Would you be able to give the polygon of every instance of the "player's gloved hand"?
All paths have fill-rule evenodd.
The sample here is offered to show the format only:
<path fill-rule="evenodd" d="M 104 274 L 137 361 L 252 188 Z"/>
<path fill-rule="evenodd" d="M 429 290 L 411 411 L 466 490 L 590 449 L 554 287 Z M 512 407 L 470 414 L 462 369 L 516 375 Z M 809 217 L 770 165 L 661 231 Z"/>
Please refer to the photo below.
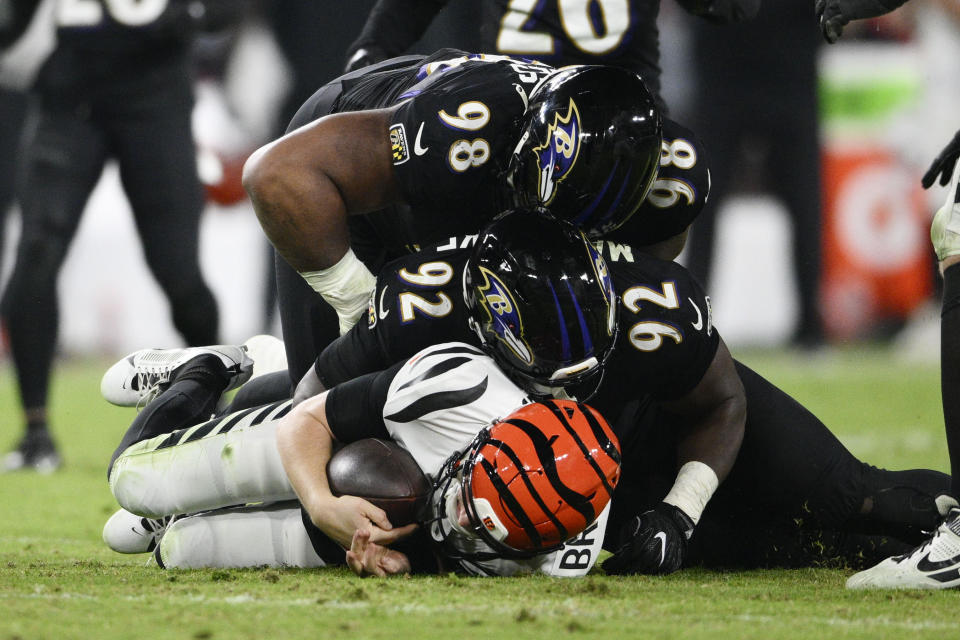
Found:
<path fill-rule="evenodd" d="M 939 175 L 939 184 L 944 187 L 950 182 L 958 157 L 960 157 L 960 131 L 958 131 L 953 138 L 937 156 L 922 178 L 922 184 L 924 188 L 930 188 L 936 181 Z"/>
<path fill-rule="evenodd" d="M 840 38 L 844 26 L 852 20 L 872 18 L 886 14 L 902 5 L 907 0 L 816 0 L 815 11 L 823 35 L 827 42 L 832 44 Z"/>
<path fill-rule="evenodd" d="M 685 557 L 688 543 L 694 529 L 694 523 L 683 511 L 672 505 L 662 502 L 653 509 L 636 516 L 621 529 L 621 545 L 615 553 L 603 563 L 603 569 L 610 574 L 669 574 L 679 569 Z"/>
<path fill-rule="evenodd" d="M 345 67 L 345 72 L 350 72 L 363 67 L 385 60 L 390 57 L 383 49 L 374 44 L 368 44 L 358 48 L 349 54 Z"/>
<path fill-rule="evenodd" d="M 370 541 L 371 532 L 366 529 L 359 529 L 355 532 L 350 548 L 346 552 L 346 560 L 348 565 L 355 574 L 362 577 L 373 575 L 380 577 L 392 575 L 411 573 L 411 564 L 409 558 L 401 552 L 375 543 Z"/>

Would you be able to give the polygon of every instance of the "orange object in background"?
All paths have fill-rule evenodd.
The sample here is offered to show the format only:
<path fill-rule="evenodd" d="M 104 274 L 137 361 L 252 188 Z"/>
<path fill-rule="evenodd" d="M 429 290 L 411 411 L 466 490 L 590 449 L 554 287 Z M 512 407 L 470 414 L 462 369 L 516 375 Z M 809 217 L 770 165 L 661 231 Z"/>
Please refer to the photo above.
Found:
<path fill-rule="evenodd" d="M 822 287 L 824 324 L 829 337 L 835 339 L 853 339 L 868 334 L 880 320 L 904 320 L 932 294 L 933 254 L 928 237 L 930 218 L 918 177 L 899 163 L 894 153 L 881 149 L 832 149 L 828 147 L 823 156 L 824 209 L 823 214 L 823 262 Z"/>

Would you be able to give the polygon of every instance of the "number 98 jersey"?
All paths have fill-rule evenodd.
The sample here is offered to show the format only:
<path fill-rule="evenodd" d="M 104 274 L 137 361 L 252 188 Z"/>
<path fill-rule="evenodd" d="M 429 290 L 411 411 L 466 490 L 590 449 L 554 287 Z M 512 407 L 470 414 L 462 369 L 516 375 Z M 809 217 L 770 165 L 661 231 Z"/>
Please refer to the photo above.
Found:
<path fill-rule="evenodd" d="M 501 56 L 470 54 L 448 50 L 425 58 L 416 75 L 416 82 L 400 95 L 392 117 L 389 132 L 394 170 L 404 200 L 416 213 L 417 236 L 425 245 L 446 236 L 475 232 L 498 211 L 501 175 L 520 137 L 520 126 L 530 93 L 538 82 L 556 70 L 549 66 Z"/>

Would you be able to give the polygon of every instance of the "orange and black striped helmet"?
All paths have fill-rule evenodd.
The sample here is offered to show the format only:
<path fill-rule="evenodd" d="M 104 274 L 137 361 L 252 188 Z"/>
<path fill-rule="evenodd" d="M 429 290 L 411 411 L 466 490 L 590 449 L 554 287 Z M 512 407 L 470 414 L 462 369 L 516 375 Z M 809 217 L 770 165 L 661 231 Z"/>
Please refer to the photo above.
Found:
<path fill-rule="evenodd" d="M 442 492 L 458 490 L 456 497 L 441 495 L 438 501 L 456 529 L 476 536 L 501 557 L 527 557 L 555 550 L 580 533 L 596 520 L 609 501 L 620 476 L 620 452 L 618 440 L 603 416 L 587 405 L 567 400 L 549 400 L 523 406 L 502 420 L 483 430 L 462 454 L 451 458 L 438 479 L 437 488 Z M 449 507 L 454 502 L 459 509 L 459 526 L 456 513 Z"/>

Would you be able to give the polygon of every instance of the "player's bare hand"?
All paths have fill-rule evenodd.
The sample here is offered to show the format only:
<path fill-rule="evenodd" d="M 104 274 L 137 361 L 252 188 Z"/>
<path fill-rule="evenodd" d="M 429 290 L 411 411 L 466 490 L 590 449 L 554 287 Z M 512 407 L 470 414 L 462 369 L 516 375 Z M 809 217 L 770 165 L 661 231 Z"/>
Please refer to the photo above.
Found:
<path fill-rule="evenodd" d="M 358 529 L 354 534 L 350 547 L 346 552 L 346 560 L 348 565 L 355 574 L 362 577 L 373 575 L 380 577 L 410 573 L 411 565 L 406 555 L 402 553 L 371 541 L 371 531 L 366 529 Z"/>
<path fill-rule="evenodd" d="M 345 548 L 350 547 L 356 530 L 365 529 L 370 532 L 370 540 L 376 543 L 386 545 L 406 536 L 413 532 L 417 525 L 413 524 L 402 527 L 394 528 L 383 510 L 362 498 L 354 496 L 340 496 L 324 502 L 323 504 L 310 510 L 311 519 L 325 534 Z"/>

